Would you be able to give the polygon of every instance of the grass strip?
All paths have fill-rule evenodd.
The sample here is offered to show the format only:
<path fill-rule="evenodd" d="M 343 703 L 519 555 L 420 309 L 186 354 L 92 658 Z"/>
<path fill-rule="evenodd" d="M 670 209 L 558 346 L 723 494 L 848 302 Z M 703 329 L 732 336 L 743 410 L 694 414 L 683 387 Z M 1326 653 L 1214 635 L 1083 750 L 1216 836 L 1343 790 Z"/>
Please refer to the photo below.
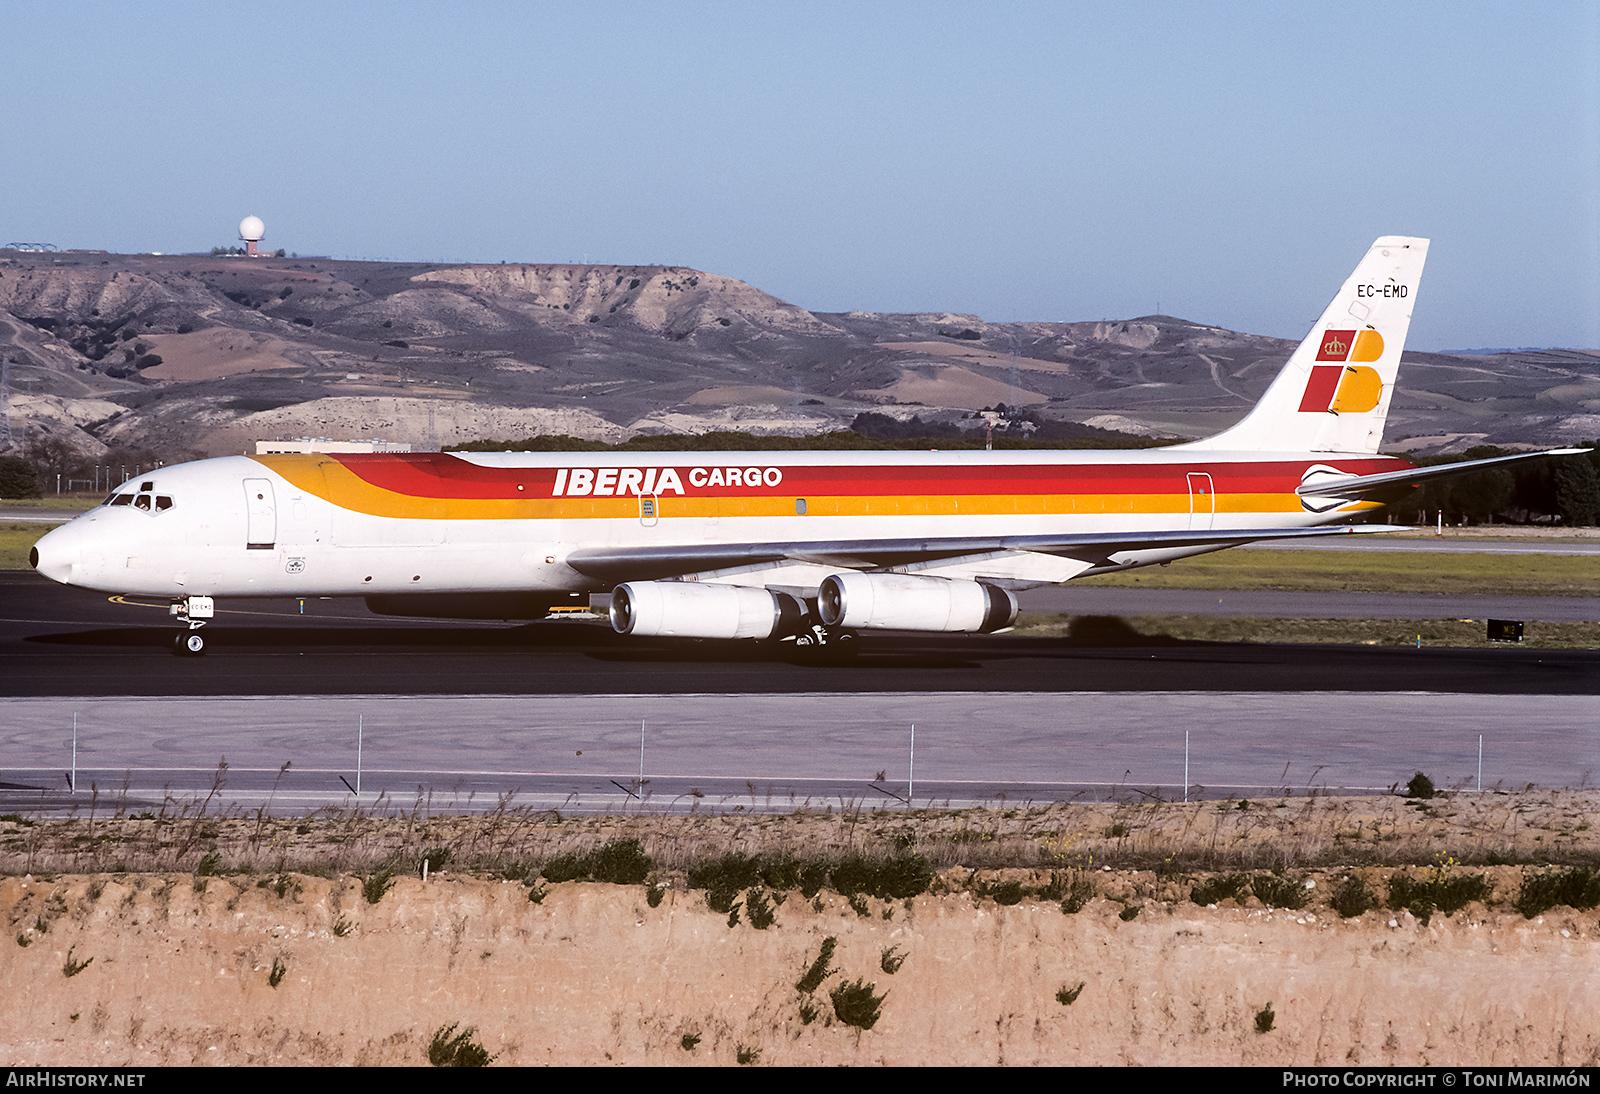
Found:
<path fill-rule="evenodd" d="M 1600 623 L 1528 621 L 1522 643 L 1491 642 L 1486 635 L 1486 620 L 1292 619 L 1179 615 L 1103 616 L 1076 616 L 1054 613 L 1025 613 L 1019 617 L 1015 633 L 1036 637 L 1061 637 L 1091 645 L 1115 646 L 1184 641 L 1229 643 L 1406 646 L 1420 645 L 1465 648 L 1495 648 L 1588 649 L 1600 648 Z"/>
<path fill-rule="evenodd" d="M 1133 588 L 1327 591 L 1394 593 L 1471 593 L 1475 595 L 1526 595 L 1595 596 L 1600 590 L 1600 556 L 1378 551 L 1267 550 L 1239 548 L 1124 573 L 1077 579 L 1073 584 Z"/>

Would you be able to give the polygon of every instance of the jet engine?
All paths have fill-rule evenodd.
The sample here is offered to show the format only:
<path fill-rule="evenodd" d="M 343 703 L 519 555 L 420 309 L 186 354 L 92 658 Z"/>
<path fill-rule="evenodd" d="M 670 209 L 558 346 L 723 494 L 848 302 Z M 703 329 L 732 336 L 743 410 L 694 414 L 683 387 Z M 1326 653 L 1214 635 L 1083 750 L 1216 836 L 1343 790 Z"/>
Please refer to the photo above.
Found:
<path fill-rule="evenodd" d="M 1014 594 L 999 587 L 975 581 L 893 573 L 845 572 L 831 575 L 822 581 L 817 606 L 823 622 L 830 627 L 898 629 L 924 631 L 989 633 L 1011 625 L 1020 608 Z"/>
<path fill-rule="evenodd" d="M 796 597 L 759 588 L 687 582 L 651 581 L 623 583 L 612 592 L 610 615 L 612 626 L 618 633 L 645 636 L 662 635 L 709 638 L 763 638 L 795 632 L 805 611 Z"/>

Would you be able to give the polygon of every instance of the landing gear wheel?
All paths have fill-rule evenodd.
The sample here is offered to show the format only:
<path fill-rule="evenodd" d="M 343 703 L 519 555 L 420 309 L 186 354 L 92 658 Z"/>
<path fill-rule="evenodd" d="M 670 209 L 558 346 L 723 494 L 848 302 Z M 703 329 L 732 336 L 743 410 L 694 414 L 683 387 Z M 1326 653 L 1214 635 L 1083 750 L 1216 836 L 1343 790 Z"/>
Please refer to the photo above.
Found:
<path fill-rule="evenodd" d="M 837 662 L 846 662 L 854 659 L 859 650 L 856 633 L 849 631 L 832 631 L 828 637 L 827 648 L 831 659 Z"/>
<path fill-rule="evenodd" d="M 174 641 L 174 651 L 181 656 L 202 656 L 205 652 L 207 643 L 205 638 L 199 631 L 179 632 Z"/>

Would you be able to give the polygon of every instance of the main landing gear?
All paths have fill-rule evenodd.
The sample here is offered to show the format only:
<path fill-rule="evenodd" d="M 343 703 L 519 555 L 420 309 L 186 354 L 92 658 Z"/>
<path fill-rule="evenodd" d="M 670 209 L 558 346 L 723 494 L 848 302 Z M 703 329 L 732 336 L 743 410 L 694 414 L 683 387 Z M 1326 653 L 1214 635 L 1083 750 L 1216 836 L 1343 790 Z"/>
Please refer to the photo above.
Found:
<path fill-rule="evenodd" d="M 172 601 L 169 612 L 183 628 L 174 636 L 173 651 L 180 656 L 201 656 L 206 652 L 207 640 L 199 631 L 214 615 L 214 600 L 208 596 L 190 596 Z"/>
<path fill-rule="evenodd" d="M 837 661 L 851 659 L 857 651 L 856 634 L 852 631 L 828 627 L 821 624 L 813 624 L 805 627 L 794 635 L 794 645 L 797 652 L 808 658 L 824 658 Z"/>

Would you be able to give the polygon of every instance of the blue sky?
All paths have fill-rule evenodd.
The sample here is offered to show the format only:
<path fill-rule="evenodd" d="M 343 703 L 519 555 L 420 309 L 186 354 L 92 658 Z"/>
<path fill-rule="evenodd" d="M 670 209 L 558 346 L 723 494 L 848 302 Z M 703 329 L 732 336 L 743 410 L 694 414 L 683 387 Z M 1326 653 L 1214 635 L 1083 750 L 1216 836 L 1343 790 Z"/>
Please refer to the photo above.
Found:
<path fill-rule="evenodd" d="M 171 253 L 230 243 L 247 212 L 266 220 L 269 245 L 309 254 L 427 260 L 676 264 L 730 275 L 812 310 L 961 311 L 995 321 L 1123 318 L 1156 311 L 1255 333 L 1300 337 L 1376 235 L 1428 235 L 1433 241 L 1409 344 L 1424 349 L 1530 345 L 1600 347 L 1600 3 L 1303 4 L 825 3 L 300 4 L 6 3 L 4 93 L 0 97 L 0 241 Z"/>

